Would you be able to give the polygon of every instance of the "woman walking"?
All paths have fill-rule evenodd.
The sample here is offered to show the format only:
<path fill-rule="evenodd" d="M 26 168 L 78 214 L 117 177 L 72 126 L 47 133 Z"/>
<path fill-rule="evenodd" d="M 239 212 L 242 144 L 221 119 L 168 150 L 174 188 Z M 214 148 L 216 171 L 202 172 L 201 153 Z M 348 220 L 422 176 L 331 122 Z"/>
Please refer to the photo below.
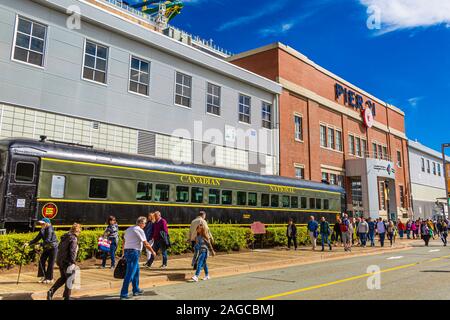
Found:
<path fill-rule="evenodd" d="M 37 222 L 41 225 L 41 229 L 38 234 L 30 243 L 26 243 L 25 246 L 31 246 L 36 244 L 42 240 L 41 244 L 43 251 L 40 258 L 38 270 L 38 277 L 41 277 L 39 283 L 50 284 L 48 283 L 53 283 L 54 267 L 56 259 L 58 249 L 58 241 L 54 230 L 51 224 L 51 222 L 47 217 Z"/>
<path fill-rule="evenodd" d="M 111 269 L 115 269 L 115 256 L 118 245 L 118 241 L 119 227 L 114 216 L 110 216 L 108 219 L 108 225 L 104 233 L 103 237 L 108 239 L 110 243 L 110 251 L 109 251 L 111 258 Z M 106 268 L 106 261 L 108 256 L 108 252 L 103 252 L 102 259 L 102 268 Z"/>
<path fill-rule="evenodd" d="M 297 237 L 297 228 L 292 218 L 290 218 L 288 224 L 286 233 L 288 241 L 288 248 L 290 251 L 292 242 L 293 242 L 295 250 L 299 249 L 298 248 Z"/>
<path fill-rule="evenodd" d="M 427 222 L 425 221 L 424 221 L 421 226 L 421 231 L 422 239 L 424 240 L 426 248 L 427 246 L 428 248 L 431 235 L 432 231 L 431 230 L 428 226 Z"/>
<path fill-rule="evenodd" d="M 411 239 L 412 224 L 411 220 L 408 220 L 406 224 L 406 233 L 408 241 L 410 239 Z"/>
<path fill-rule="evenodd" d="M 195 250 L 198 256 L 197 259 L 197 269 L 195 274 L 192 278 L 192 282 L 198 282 L 199 277 L 202 269 L 204 269 L 205 275 L 203 279 L 205 281 L 210 279 L 209 272 L 207 264 L 207 259 L 210 252 L 212 256 L 215 256 L 215 252 L 211 244 L 210 238 L 208 233 L 202 223 L 197 228 L 197 235 L 196 239 Z"/>
<path fill-rule="evenodd" d="M 395 238 L 396 229 L 395 225 L 392 220 L 389 220 L 387 228 L 387 235 L 390 242 L 392 248 L 394 246 Z"/>
<path fill-rule="evenodd" d="M 334 225 L 333 231 L 334 239 L 334 244 L 335 246 L 339 246 L 339 244 L 342 244 L 342 234 L 340 224 L 341 226 L 342 221 L 339 217 Z"/>
<path fill-rule="evenodd" d="M 406 231 L 406 225 L 401 222 L 403 221 L 399 220 L 398 225 L 397 224 L 398 232 L 401 240 L 402 238 L 403 240 L 404 234 Z"/>

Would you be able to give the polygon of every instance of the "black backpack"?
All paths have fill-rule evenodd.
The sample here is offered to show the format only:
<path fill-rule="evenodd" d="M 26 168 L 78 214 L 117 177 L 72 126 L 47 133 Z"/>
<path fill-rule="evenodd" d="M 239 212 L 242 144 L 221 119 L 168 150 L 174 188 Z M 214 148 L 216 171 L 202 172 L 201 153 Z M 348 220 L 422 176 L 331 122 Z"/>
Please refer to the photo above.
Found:
<path fill-rule="evenodd" d="M 126 274 L 127 268 L 127 262 L 125 258 L 126 257 L 122 257 L 117 264 L 117 265 L 114 271 L 114 278 L 117 279 L 124 279 Z"/>

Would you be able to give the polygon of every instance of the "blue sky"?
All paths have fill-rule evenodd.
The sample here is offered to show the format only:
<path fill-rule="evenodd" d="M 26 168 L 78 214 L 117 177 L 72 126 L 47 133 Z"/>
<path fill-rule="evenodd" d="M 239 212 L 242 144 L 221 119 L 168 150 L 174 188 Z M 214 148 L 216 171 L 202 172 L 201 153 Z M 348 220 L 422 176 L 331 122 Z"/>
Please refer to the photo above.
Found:
<path fill-rule="evenodd" d="M 385 101 L 397 106 L 406 112 L 407 135 L 411 139 L 417 139 L 422 143 L 440 151 L 441 142 L 450 142 L 450 57 L 450 0 L 269 0 L 251 1 L 233 0 L 186 0 L 184 11 L 171 22 L 175 26 L 206 39 L 213 39 L 214 43 L 232 52 L 237 53 L 279 41 L 298 50 L 320 65 Z"/>

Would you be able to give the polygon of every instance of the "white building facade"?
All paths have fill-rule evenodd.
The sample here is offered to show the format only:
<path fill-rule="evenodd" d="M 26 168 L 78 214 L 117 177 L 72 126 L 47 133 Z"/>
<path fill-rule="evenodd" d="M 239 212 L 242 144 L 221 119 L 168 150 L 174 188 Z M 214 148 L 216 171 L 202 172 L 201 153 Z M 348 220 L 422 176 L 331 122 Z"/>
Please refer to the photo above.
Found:
<path fill-rule="evenodd" d="M 278 174 L 278 96 L 281 91 L 280 85 L 234 65 L 185 43 L 173 39 L 148 27 L 138 15 L 111 7 L 111 1 L 95 0 L 0 0 L 0 138 L 21 137 L 38 138 L 42 135 L 55 140 L 94 146 L 96 148 L 173 160 L 178 162 L 203 164 L 267 174 Z"/>
<path fill-rule="evenodd" d="M 441 153 L 423 145 L 417 141 L 408 141 L 409 149 L 409 155 L 411 186 L 411 192 L 414 215 L 414 219 L 423 218 L 435 218 L 444 214 L 448 216 L 448 210 L 445 181 L 444 164 L 443 158 Z"/>

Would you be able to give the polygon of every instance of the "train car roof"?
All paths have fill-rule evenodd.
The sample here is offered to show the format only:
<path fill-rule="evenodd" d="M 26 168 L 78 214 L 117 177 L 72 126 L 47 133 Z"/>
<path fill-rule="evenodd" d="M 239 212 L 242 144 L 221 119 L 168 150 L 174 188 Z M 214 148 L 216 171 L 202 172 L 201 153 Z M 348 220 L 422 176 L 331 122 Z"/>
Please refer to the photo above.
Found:
<path fill-rule="evenodd" d="M 60 142 L 55 142 L 50 140 L 44 141 L 22 138 L 16 139 L 4 139 L 0 140 L 0 148 L 4 149 L 9 149 L 16 154 L 85 162 L 91 162 L 108 165 L 121 166 L 185 174 L 201 176 L 205 176 L 269 184 L 311 189 L 342 193 L 346 193 L 342 187 L 309 181 L 282 177 L 278 176 L 261 175 L 249 172 L 194 164 L 184 164 L 178 165 L 169 160 L 160 159 L 151 157 L 99 150 L 84 146 L 67 144 Z"/>

